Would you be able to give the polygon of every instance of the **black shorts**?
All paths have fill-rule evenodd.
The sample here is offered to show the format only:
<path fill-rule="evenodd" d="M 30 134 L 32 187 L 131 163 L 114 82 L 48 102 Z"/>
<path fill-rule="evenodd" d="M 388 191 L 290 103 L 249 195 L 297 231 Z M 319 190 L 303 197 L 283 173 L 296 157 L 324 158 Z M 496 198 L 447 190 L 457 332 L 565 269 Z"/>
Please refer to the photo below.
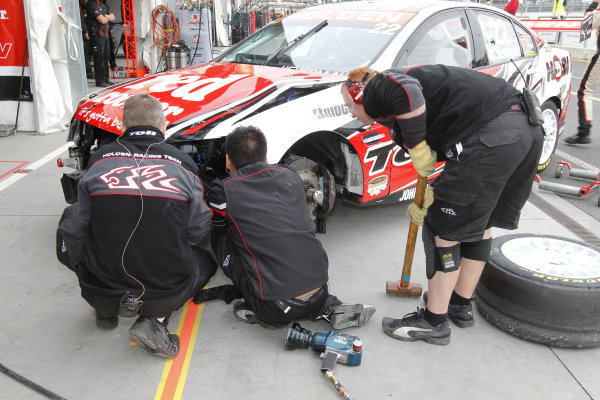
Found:
<path fill-rule="evenodd" d="M 425 220 L 433 234 L 447 240 L 468 242 L 481 240 L 486 228 L 497 227 L 505 229 L 517 229 L 521 210 L 530 194 L 543 144 L 543 132 L 541 128 L 531 126 L 525 113 L 519 109 L 511 109 L 493 120 L 477 132 L 469 136 L 457 144 L 444 150 L 447 160 L 444 170 L 433 184 L 435 199 L 428 212 Z"/>

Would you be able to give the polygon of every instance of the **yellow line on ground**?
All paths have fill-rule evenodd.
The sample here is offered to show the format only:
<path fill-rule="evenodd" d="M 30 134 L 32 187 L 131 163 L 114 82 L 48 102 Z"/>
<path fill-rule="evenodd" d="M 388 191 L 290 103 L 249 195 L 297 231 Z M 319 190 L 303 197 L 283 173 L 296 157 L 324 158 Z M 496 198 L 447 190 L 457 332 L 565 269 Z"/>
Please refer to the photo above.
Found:
<path fill-rule="evenodd" d="M 591 98 L 591 99 L 596 101 L 600 101 L 600 98 L 592 97 Z M 575 96 L 577 96 L 577 92 L 573 92 L 572 90 L 571 94 Z"/>
<path fill-rule="evenodd" d="M 163 371 L 157 390 L 154 400 L 160 400 L 162 396 L 166 382 L 170 372 L 173 361 L 173 359 L 167 359 Z M 182 310 L 178 324 L 176 334 L 179 335 L 181 333 L 190 302 L 186 302 Z"/>
<path fill-rule="evenodd" d="M 181 372 L 180 377 L 175 394 L 174 398 L 178 400 L 181 399 L 189 368 L 190 363 L 194 348 L 198 330 L 204 307 L 204 302 L 197 308 L 197 314 L 195 319 L 194 324 L 184 362 Z"/>

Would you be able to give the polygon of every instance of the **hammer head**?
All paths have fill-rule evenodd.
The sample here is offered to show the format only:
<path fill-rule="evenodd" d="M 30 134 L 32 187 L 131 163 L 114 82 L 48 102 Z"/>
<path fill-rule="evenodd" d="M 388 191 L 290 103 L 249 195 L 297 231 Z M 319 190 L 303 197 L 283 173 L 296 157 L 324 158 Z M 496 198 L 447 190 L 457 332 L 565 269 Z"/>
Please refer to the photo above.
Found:
<path fill-rule="evenodd" d="M 410 283 L 406 287 L 401 286 L 401 281 L 387 281 L 386 286 L 386 293 L 398 296 L 409 297 L 420 297 L 422 293 L 422 289 L 421 285 Z"/>

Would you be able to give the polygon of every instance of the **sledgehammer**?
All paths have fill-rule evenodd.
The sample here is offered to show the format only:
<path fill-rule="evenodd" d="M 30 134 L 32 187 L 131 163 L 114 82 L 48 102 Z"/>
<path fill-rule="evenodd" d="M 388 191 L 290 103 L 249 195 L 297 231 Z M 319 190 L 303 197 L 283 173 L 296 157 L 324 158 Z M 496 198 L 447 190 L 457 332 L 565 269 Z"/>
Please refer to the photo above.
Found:
<path fill-rule="evenodd" d="M 410 283 L 410 277 L 417 235 L 420 227 L 411 221 L 409 228 L 401 279 L 400 281 L 387 281 L 386 288 L 386 293 L 406 297 L 412 296 L 419 297 L 422 293 L 422 288 L 420 285 Z M 427 183 L 427 178 L 419 176 L 417 182 L 415 197 L 414 201 L 418 207 L 423 207 L 424 195 Z"/>

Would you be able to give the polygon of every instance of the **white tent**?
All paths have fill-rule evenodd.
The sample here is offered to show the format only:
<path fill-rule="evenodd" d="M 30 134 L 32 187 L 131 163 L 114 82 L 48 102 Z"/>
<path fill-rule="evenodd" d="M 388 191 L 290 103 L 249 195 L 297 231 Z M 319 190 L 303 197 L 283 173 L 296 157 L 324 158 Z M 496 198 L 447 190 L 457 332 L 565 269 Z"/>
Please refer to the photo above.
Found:
<path fill-rule="evenodd" d="M 80 64 L 83 56 L 77 0 L 62 0 L 62 6 L 77 13 L 70 17 L 62 13 L 59 0 L 6 0 L 2 6 L 8 8 L 8 12 L 24 12 L 25 26 L 21 25 L 14 37 L 22 43 L 26 35 L 29 59 L 29 65 L 24 74 L 30 77 L 33 102 L 21 101 L 19 105 L 19 122 L 16 130 L 31 131 L 44 134 L 65 130 L 73 113 L 74 105 L 88 90 L 78 81 L 77 73 L 69 75 L 69 60 L 81 69 Z M 14 100 L 0 101 L 0 125 L 7 126 L 15 122 L 18 102 Z M 21 68 L 12 67 L 12 76 L 17 69 L 20 78 Z M 67 52 L 67 43 L 71 44 Z M 74 88 L 81 88 L 73 93 Z"/>

